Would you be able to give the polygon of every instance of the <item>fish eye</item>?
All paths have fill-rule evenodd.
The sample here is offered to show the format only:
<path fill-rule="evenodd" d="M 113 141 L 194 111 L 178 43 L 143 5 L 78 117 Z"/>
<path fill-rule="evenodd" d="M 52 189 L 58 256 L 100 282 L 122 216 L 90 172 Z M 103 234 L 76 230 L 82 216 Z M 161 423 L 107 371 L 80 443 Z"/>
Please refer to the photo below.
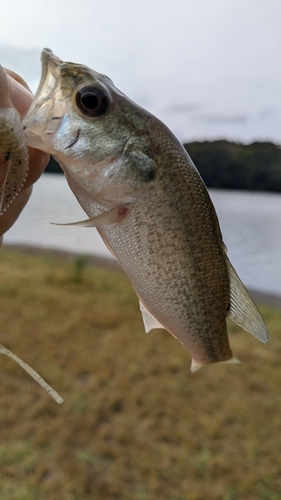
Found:
<path fill-rule="evenodd" d="M 108 108 L 109 100 L 105 92 L 101 88 L 92 86 L 85 86 L 77 91 L 76 96 L 76 104 L 79 110 L 86 116 L 93 117 L 97 117 L 103 114 Z"/>

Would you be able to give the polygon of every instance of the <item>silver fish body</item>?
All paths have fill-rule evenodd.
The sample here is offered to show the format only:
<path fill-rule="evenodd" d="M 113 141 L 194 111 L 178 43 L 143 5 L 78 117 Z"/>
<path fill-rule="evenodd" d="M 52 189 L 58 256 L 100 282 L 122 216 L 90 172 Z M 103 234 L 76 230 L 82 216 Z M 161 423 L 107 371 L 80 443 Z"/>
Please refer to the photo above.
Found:
<path fill-rule="evenodd" d="M 60 61 L 48 48 L 42 52 L 42 77 L 36 96 L 24 121 L 28 144 L 53 154 L 60 164 L 77 199 L 90 218 L 76 225 L 97 227 L 103 239 L 130 279 L 139 298 L 146 330 L 157 327 L 165 328 L 188 348 L 192 356 L 192 370 L 206 363 L 234 360 L 229 344 L 226 325 L 227 316 L 262 341 L 267 341 L 267 329 L 260 314 L 227 258 L 217 217 L 205 185 L 186 151 L 164 124 L 130 100 L 117 89 L 110 79 L 84 66 Z"/>

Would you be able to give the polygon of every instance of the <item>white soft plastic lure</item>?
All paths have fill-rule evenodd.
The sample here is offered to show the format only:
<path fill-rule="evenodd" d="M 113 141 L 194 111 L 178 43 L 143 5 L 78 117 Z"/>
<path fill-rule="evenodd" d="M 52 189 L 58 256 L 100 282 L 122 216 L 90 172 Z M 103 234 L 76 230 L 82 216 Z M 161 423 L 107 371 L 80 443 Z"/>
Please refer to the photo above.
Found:
<path fill-rule="evenodd" d="M 2 169 L 0 192 L 0 217 L 5 212 L 21 191 L 27 178 L 29 166 L 28 165 L 28 151 L 27 147 L 20 115 L 13 106 L 9 94 L 9 86 L 8 79 L 2 67 L 0 67 L 1 86 L 0 87 L 1 94 L 0 99 L 0 169 Z"/>
<path fill-rule="evenodd" d="M 0 217 L 4 214 L 18 195 L 23 187 L 27 177 L 28 171 L 28 151 L 20 115 L 12 105 L 9 96 L 8 79 L 2 67 L 0 67 L 1 86 L 0 107 L 0 173 L 1 177 L 0 196 Z M 57 403 L 61 404 L 63 400 L 55 390 L 51 388 L 47 382 L 33 369 L 26 363 L 0 343 L 0 353 L 9 357 L 17 363 L 32 377 L 54 398 Z"/>
<path fill-rule="evenodd" d="M 0 145 L 1 161 L 0 166 L 5 169 L 5 178 L 0 190 L 0 217 L 5 212 L 18 195 L 22 189 L 26 180 L 28 172 L 28 153 L 24 135 L 23 128 L 18 112 L 13 108 L 0 108 Z"/>
<path fill-rule="evenodd" d="M 63 403 L 63 399 L 61 397 L 43 378 L 32 368 L 26 363 L 4 346 L 0 343 L 0 354 L 6 355 L 6 356 L 11 358 L 12 359 L 17 363 L 40 385 L 52 396 L 55 401 L 59 404 Z"/>

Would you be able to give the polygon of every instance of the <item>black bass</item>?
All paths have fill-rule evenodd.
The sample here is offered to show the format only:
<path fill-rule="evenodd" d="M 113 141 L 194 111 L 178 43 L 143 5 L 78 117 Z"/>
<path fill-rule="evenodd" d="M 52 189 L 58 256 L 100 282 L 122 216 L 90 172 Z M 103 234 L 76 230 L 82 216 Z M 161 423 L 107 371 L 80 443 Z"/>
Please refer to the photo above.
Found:
<path fill-rule="evenodd" d="M 60 61 L 48 48 L 42 51 L 42 76 L 35 98 L 24 120 L 27 144 L 52 154 L 61 165 L 70 187 L 89 218 L 73 225 L 96 227 L 108 247 L 130 279 L 139 299 L 146 331 L 159 327 L 165 328 L 188 348 L 192 356 L 192 371 L 205 364 L 223 361 L 235 362 L 229 344 L 226 323 L 227 316 L 264 343 L 268 340 L 267 329 L 258 310 L 228 259 L 215 210 L 203 181 L 184 148 L 163 123 L 133 102 L 117 89 L 109 78 L 82 65 Z"/>

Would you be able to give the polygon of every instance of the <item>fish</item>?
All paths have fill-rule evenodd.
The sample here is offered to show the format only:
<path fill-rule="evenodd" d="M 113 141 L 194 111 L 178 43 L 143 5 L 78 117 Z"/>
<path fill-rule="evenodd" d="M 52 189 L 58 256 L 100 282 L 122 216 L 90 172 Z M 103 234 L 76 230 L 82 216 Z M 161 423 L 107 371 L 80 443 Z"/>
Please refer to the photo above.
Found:
<path fill-rule="evenodd" d="M 188 154 L 174 135 L 161 121 L 128 98 L 114 84 L 110 78 L 83 65 L 64 61 L 54 55 L 50 49 L 44 49 L 41 54 L 42 68 L 41 79 L 34 99 L 23 121 L 28 145 L 35 147 L 53 155 L 60 165 L 76 198 L 89 218 L 66 226 L 96 227 L 106 245 L 129 278 L 138 298 L 146 332 L 156 328 L 164 328 L 180 341 L 189 351 L 192 357 L 191 372 L 204 365 L 219 362 L 238 363 L 230 348 L 226 322 L 227 316 L 262 342 L 268 341 L 267 328 L 259 311 L 229 260 L 216 213 L 204 182 Z"/>
<path fill-rule="evenodd" d="M 4 69 L 0 67 L 1 84 L 0 87 L 1 94 L 0 105 L 0 197 L 0 216 L 4 214 L 16 198 L 21 191 L 26 181 L 29 169 L 29 159 L 26 139 L 23 126 L 20 115 L 14 107 L 10 98 L 8 78 L 5 73 Z"/>

